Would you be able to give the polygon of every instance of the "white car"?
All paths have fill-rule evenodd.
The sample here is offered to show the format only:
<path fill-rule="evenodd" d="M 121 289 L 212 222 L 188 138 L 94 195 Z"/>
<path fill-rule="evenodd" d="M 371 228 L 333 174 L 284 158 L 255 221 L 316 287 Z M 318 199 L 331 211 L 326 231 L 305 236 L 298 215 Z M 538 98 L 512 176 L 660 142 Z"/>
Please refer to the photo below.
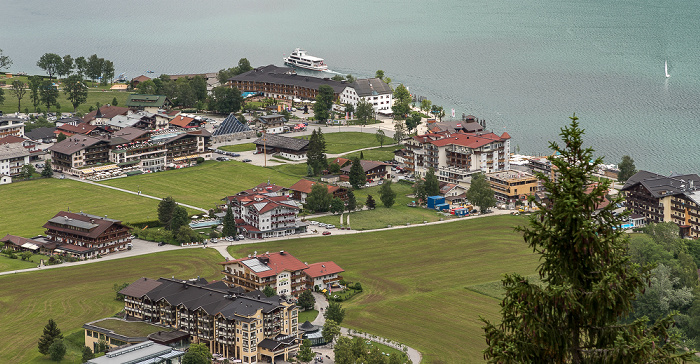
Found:
<path fill-rule="evenodd" d="M 326 227 L 327 229 L 331 229 L 335 228 L 335 225 L 330 224 L 326 225 Z"/>

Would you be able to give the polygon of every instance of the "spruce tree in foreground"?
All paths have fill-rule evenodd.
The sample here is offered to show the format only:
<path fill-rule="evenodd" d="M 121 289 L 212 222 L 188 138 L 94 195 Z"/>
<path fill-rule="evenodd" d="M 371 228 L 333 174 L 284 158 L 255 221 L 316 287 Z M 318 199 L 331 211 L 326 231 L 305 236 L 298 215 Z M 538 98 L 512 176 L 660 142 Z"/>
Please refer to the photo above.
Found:
<path fill-rule="evenodd" d="M 582 146 L 583 131 L 574 116 L 570 125 L 561 130 L 563 145 L 552 142 L 549 147 L 561 156 L 550 159 L 561 175 L 555 182 L 539 172 L 550 201 L 547 205 L 535 201 L 539 209 L 530 219 L 528 225 L 517 229 L 523 233 L 525 242 L 537 253 L 541 255 L 541 263 L 538 268 L 541 284 L 531 283 L 527 278 L 517 274 L 506 275 L 502 282 L 506 292 L 501 305 L 501 323 L 495 325 L 483 318 L 487 347 L 484 351 L 485 358 L 492 363 L 679 363 L 694 356 L 682 350 L 678 337 L 669 331 L 674 319 L 670 316 L 660 319 L 652 326 L 647 326 L 647 319 L 640 319 L 626 325 L 619 321 L 630 313 L 633 301 L 649 281 L 650 266 L 641 267 L 630 263 L 626 251 L 628 243 L 625 233 L 615 228 L 623 223 L 623 217 L 613 215 L 613 210 L 623 197 L 617 199 L 596 213 L 596 205 L 603 201 L 610 184 L 607 180 L 587 193 L 587 187 L 602 158 L 593 159 L 593 150 Z"/>
<path fill-rule="evenodd" d="M 41 354 L 45 355 L 49 354 L 49 349 L 54 340 L 61 339 L 63 338 L 63 336 L 55 321 L 50 318 L 47 324 L 43 330 L 43 334 L 40 338 L 38 344 L 38 349 Z"/>

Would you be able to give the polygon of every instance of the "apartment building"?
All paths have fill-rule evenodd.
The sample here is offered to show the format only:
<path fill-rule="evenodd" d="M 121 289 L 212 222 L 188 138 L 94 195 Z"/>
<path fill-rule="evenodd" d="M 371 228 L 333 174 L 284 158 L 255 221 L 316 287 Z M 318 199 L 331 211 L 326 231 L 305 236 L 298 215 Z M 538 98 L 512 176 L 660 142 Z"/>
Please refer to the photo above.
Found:
<path fill-rule="evenodd" d="M 539 182 L 538 178 L 531 174 L 526 172 L 511 170 L 489 173 L 485 175 L 491 186 L 494 191 L 495 198 L 502 202 L 508 202 L 523 201 L 527 200 L 527 196 L 534 195 L 539 189 Z"/>
<path fill-rule="evenodd" d="M 373 78 L 369 79 L 359 79 L 347 86 L 340 95 L 340 103 L 345 104 L 350 104 L 356 107 L 359 102 L 363 100 L 371 104 L 375 112 L 388 113 L 392 113 L 393 97 L 393 91 L 389 85 L 379 78 Z"/>
<path fill-rule="evenodd" d="M 13 135 L 19 137 L 24 137 L 24 120 L 20 118 L 11 116 L 0 116 L 0 138 L 6 136 Z"/>
<path fill-rule="evenodd" d="M 300 336 L 298 328 L 298 308 L 291 302 L 279 296 L 267 297 L 259 291 L 246 292 L 239 288 L 230 288 L 221 281 L 210 283 L 200 278 L 186 281 L 168 278 L 153 279 L 141 278 L 119 292 L 125 295 L 124 306 L 127 317 L 133 318 L 177 329 L 190 335 L 191 342 L 205 344 L 212 353 L 239 360 L 244 363 L 273 362 L 277 359 L 290 360 L 290 356 L 298 350 L 300 343 Z"/>
<path fill-rule="evenodd" d="M 440 181 L 451 183 L 467 182 L 471 174 L 479 172 L 489 173 L 509 169 L 510 134 L 504 132 L 499 136 L 491 132 L 452 132 L 445 130 L 416 136 L 406 140 L 402 167 L 418 176 L 423 177 L 431 167 Z"/>
<path fill-rule="evenodd" d="M 130 228 L 124 225 L 121 221 L 80 212 L 76 213 L 61 211 L 43 225 L 46 234 L 49 240 L 60 244 L 57 248 L 57 253 L 61 253 L 66 249 L 78 247 L 74 250 L 84 251 L 83 258 L 89 258 L 125 249 L 131 241 Z M 63 243 L 70 245 L 64 247 Z"/>
<path fill-rule="evenodd" d="M 334 91 L 334 99 L 337 99 L 340 94 L 348 85 L 343 81 L 335 81 L 328 78 L 321 78 L 296 74 L 291 68 L 269 65 L 256 68 L 252 70 L 233 77 L 228 80 L 227 86 L 231 87 L 235 87 L 242 92 L 248 92 L 261 93 L 266 97 L 291 100 L 295 98 L 302 99 L 315 99 L 318 93 L 318 90 L 321 85 L 329 85 Z"/>

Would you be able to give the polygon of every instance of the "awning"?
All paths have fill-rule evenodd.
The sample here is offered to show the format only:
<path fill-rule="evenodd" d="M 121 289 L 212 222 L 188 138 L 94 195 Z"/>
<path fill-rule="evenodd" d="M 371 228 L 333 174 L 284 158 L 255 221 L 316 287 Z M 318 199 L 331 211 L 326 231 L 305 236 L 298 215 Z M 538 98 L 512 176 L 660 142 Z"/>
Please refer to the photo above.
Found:
<path fill-rule="evenodd" d="M 24 248 L 32 250 L 36 250 L 40 247 L 36 245 L 31 243 L 25 243 L 20 246 L 23 248 Z"/>
<path fill-rule="evenodd" d="M 199 155 L 189 155 L 187 156 L 177 157 L 172 160 L 175 161 L 179 161 L 191 159 L 195 159 L 199 157 Z"/>

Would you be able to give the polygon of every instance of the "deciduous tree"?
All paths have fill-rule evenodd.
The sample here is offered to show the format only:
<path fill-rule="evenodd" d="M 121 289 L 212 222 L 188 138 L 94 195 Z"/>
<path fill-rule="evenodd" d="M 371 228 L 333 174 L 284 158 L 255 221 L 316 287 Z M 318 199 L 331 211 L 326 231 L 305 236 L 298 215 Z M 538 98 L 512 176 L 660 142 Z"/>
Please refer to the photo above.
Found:
<path fill-rule="evenodd" d="M 176 206 L 170 223 L 170 229 L 174 232 L 178 232 L 181 226 L 188 226 L 188 220 L 189 220 L 188 216 L 187 211 L 184 207 L 180 206 Z"/>
<path fill-rule="evenodd" d="M 53 79 L 53 75 L 56 74 L 60 67 L 62 67 L 63 61 L 61 57 L 57 54 L 53 53 L 46 53 L 40 57 L 40 58 L 37 62 L 37 66 L 46 72 L 51 80 Z"/>
<path fill-rule="evenodd" d="M 307 363 L 314 359 L 314 353 L 311 349 L 311 345 L 310 340 L 307 339 L 303 340 L 302 345 L 298 353 L 297 354 L 297 359 L 303 363 Z"/>
<path fill-rule="evenodd" d="M 49 347 L 49 355 L 52 361 L 59 362 L 65 357 L 66 351 L 66 346 L 62 339 L 55 339 Z"/>
<path fill-rule="evenodd" d="M 630 314 L 633 299 L 649 279 L 649 266 L 642 268 L 630 263 L 626 255 L 627 237 L 618 227 L 624 219 L 612 213 L 621 197 L 602 209 L 596 210 L 611 184 L 607 180 L 588 191 L 592 175 L 602 162 L 602 158 L 594 158 L 592 149 L 583 146 L 583 132 L 574 116 L 570 125 L 561 130 L 563 145 L 552 142 L 549 147 L 561 155 L 550 159 L 561 175 L 555 182 L 541 173 L 536 174 L 542 181 L 550 202 L 546 204 L 534 201 L 538 208 L 525 227 L 518 228 L 530 248 L 541 256 L 538 268 L 541 283 L 535 283 L 518 274 L 507 274 L 503 280 L 505 296 L 501 304 L 502 323 L 495 325 L 484 319 L 487 348 L 483 353 L 489 362 L 602 363 L 626 363 L 681 362 L 695 356 L 684 350 L 677 337 L 669 331 L 674 319 L 670 316 L 656 321 L 653 325 L 647 327 L 647 319 L 641 319 L 625 325 L 618 320 Z"/>
<path fill-rule="evenodd" d="M 470 188 L 466 193 L 466 197 L 469 202 L 476 206 L 478 206 L 481 213 L 487 212 L 489 208 L 496 206 L 496 201 L 493 190 L 491 188 L 489 183 L 483 173 L 477 173 L 479 174 L 472 175 Z"/>
<path fill-rule="evenodd" d="M 411 112 L 409 116 L 406 118 L 405 123 L 407 129 L 409 134 L 413 132 L 413 130 L 417 130 L 418 126 L 421 124 L 422 118 L 420 114 L 416 112 Z"/>
<path fill-rule="evenodd" d="M 391 178 L 387 180 L 385 180 L 381 187 L 379 192 L 382 203 L 386 208 L 391 208 L 395 202 L 396 192 L 391 188 L 392 184 Z"/>
<path fill-rule="evenodd" d="M 394 104 L 392 107 L 392 111 L 395 119 L 404 119 L 410 111 L 410 106 L 412 99 L 410 94 L 407 88 L 401 83 L 394 91 L 393 97 L 394 99 Z"/>
<path fill-rule="evenodd" d="M 435 173 L 435 171 L 431 166 L 425 176 L 425 180 L 424 185 L 426 196 L 436 196 L 440 194 L 440 188 L 438 179 Z"/>
<path fill-rule="evenodd" d="M 213 357 L 207 345 L 203 343 L 192 343 L 189 347 L 187 352 L 182 358 L 182 364 L 210 364 Z"/>
<path fill-rule="evenodd" d="M 50 111 L 52 105 L 56 104 L 59 93 L 58 89 L 54 86 L 52 81 L 48 80 L 44 80 L 41 84 L 39 91 L 40 98 L 42 103 L 47 106 L 47 111 Z"/>
<path fill-rule="evenodd" d="M 330 212 L 334 214 L 338 214 L 342 213 L 345 209 L 345 205 L 343 201 L 339 198 L 338 197 L 334 197 L 331 201 Z"/>
<path fill-rule="evenodd" d="M 24 164 L 26 165 L 23 165 L 20 171 L 20 176 L 25 179 L 30 179 L 36 172 L 36 170 L 33 165 L 29 164 Z"/>
<path fill-rule="evenodd" d="M 54 340 L 63 338 L 63 336 L 55 321 L 50 318 L 47 324 L 43 330 L 43 334 L 40 338 L 38 344 L 38 349 L 41 354 L 45 355 L 49 354 L 49 348 Z"/>
<path fill-rule="evenodd" d="M 94 358 L 94 354 L 90 348 L 86 346 L 83 346 L 82 353 L 82 362 L 86 362 Z"/>
<path fill-rule="evenodd" d="M 303 310 L 310 310 L 314 308 L 315 303 L 315 299 L 311 291 L 312 290 L 304 290 L 299 296 L 297 303 Z"/>
<path fill-rule="evenodd" d="M 12 64 L 13 63 L 10 57 L 5 55 L 3 55 L 3 52 L 1 48 L 0 50 L 0 70 L 2 70 L 4 68 L 9 68 Z"/>
<path fill-rule="evenodd" d="M 88 65 L 86 58 L 81 56 L 82 57 L 77 57 L 74 62 L 75 63 L 75 67 L 76 73 L 82 80 L 86 74 Z"/>
<path fill-rule="evenodd" d="M 12 86 L 10 89 L 10 93 L 14 95 L 17 98 L 18 102 L 18 112 L 20 112 L 21 108 L 21 100 L 25 95 L 27 91 L 26 85 L 22 82 L 18 80 L 16 80 L 12 82 Z"/>
<path fill-rule="evenodd" d="M 637 172 L 635 164 L 633 159 L 628 155 L 624 155 L 618 167 L 619 171 L 618 176 L 618 181 L 625 182 Z"/>
<path fill-rule="evenodd" d="M 104 58 L 99 58 L 96 54 L 92 54 L 87 60 L 85 75 L 94 82 L 101 77 L 103 68 Z"/>
<path fill-rule="evenodd" d="M 75 67 L 73 58 L 69 55 L 65 55 L 62 59 L 61 65 L 56 73 L 61 77 L 65 75 L 70 75 L 73 71 L 74 67 Z"/>
<path fill-rule="evenodd" d="M 367 125 L 368 121 L 373 118 L 374 110 L 372 104 L 363 98 L 359 100 L 355 113 L 355 118 L 359 121 L 362 126 Z"/>
<path fill-rule="evenodd" d="M 115 68 L 113 62 L 109 60 L 105 60 L 102 62 L 101 75 L 102 79 L 101 80 L 101 84 L 106 86 L 109 82 L 110 84 L 114 78 L 115 74 Z"/>
<path fill-rule="evenodd" d="M 308 195 L 306 199 L 306 203 L 305 207 L 309 210 L 315 212 L 324 212 L 329 211 L 331 203 L 333 197 L 328 191 L 327 185 L 320 183 L 315 183 L 312 187 L 311 191 Z"/>
<path fill-rule="evenodd" d="M 394 124 L 394 134 L 393 138 L 396 144 L 401 144 L 406 135 L 407 134 L 405 125 L 403 121 L 397 120 Z"/>
<path fill-rule="evenodd" d="M 340 327 L 338 323 L 331 319 L 327 319 L 322 329 L 322 337 L 326 343 L 332 344 L 335 338 L 340 335 Z"/>
<path fill-rule="evenodd" d="M 345 310 L 340 303 L 336 302 L 329 302 L 329 305 L 324 314 L 324 316 L 327 320 L 331 320 L 340 325 L 344 319 L 345 315 Z"/>
<path fill-rule="evenodd" d="M 277 294 L 275 290 L 275 289 L 268 285 L 264 287 L 262 291 L 265 295 L 267 297 L 271 297 L 276 295 Z"/>
<path fill-rule="evenodd" d="M 377 140 L 380 144 L 380 147 L 383 147 L 383 145 L 385 138 L 385 132 L 381 129 L 377 129 L 377 131 L 375 134 Z"/>
<path fill-rule="evenodd" d="M 431 109 L 432 103 L 431 101 L 427 99 L 423 99 L 420 103 L 420 109 L 426 113 L 427 114 Z"/>
<path fill-rule="evenodd" d="M 41 77 L 37 76 L 29 76 L 28 79 L 29 88 L 30 92 L 30 96 L 35 110 L 40 103 L 40 91 L 41 85 L 43 81 Z"/>
<path fill-rule="evenodd" d="M 237 112 L 240 110 L 243 100 L 241 93 L 238 89 L 234 87 L 232 88 L 224 86 L 219 86 L 212 89 L 212 94 L 209 100 L 210 101 L 209 106 L 210 110 L 215 111 L 221 114 L 228 114 Z"/>
<path fill-rule="evenodd" d="M 63 91 L 67 98 L 71 103 L 74 108 L 74 112 L 76 111 L 78 106 L 86 102 L 88 94 L 88 87 L 85 85 L 80 77 L 76 75 L 71 75 L 64 80 L 63 85 Z"/>

